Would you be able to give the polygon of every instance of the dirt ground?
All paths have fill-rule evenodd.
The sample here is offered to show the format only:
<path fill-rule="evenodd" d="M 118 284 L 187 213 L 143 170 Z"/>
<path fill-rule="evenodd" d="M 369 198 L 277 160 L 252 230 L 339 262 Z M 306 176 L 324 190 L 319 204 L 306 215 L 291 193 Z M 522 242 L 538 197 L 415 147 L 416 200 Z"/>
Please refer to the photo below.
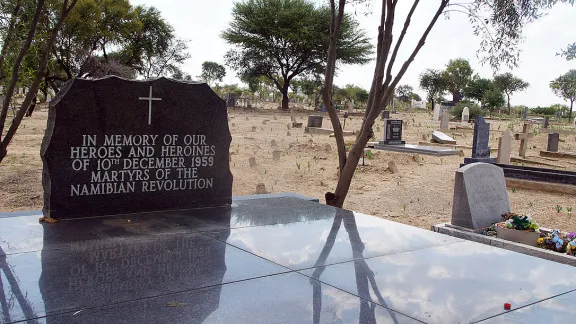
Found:
<path fill-rule="evenodd" d="M 291 115 L 274 109 L 260 109 L 254 112 L 239 109 L 229 111 L 229 124 L 233 140 L 230 148 L 231 156 L 231 169 L 234 176 L 233 195 L 255 194 L 257 184 L 263 182 L 269 192 L 293 192 L 322 199 L 325 192 L 334 190 L 337 182 L 337 156 L 334 139 L 326 135 L 312 135 L 304 133 L 304 128 L 287 128 L 291 121 Z M 439 157 L 421 155 L 422 163 L 416 162 L 411 154 L 371 150 L 374 158 L 366 160 L 366 166 L 359 166 L 344 207 L 362 213 L 374 215 L 419 227 L 429 229 L 433 224 L 450 221 L 454 186 L 454 175 L 464 157 L 457 156 Z M 40 146 L 46 125 L 47 111 L 45 107 L 31 118 L 25 119 L 9 150 L 7 158 L 0 165 L 0 211 L 42 209 L 42 199 Z M 566 231 L 576 231 L 576 222 L 569 211 L 576 205 L 574 196 L 520 189 L 509 189 L 508 193 L 513 212 L 530 213 L 542 226 L 560 228 Z M 409 143 L 415 144 L 425 139 L 429 141 L 433 130 L 439 128 L 439 122 L 434 122 L 428 112 L 419 112 L 393 114 L 392 118 L 404 120 L 407 124 L 404 129 L 403 137 Z M 538 151 L 546 149 L 547 134 L 535 134 L 529 141 L 528 158 L 576 171 L 576 162 L 565 160 L 554 161 L 538 158 Z M 522 120 L 507 121 L 491 120 L 491 147 L 496 148 L 501 132 L 510 126 L 517 133 L 522 130 Z M 459 145 L 472 146 L 472 131 L 457 130 L 447 133 L 453 135 Z M 559 151 L 574 151 L 575 135 L 560 135 Z M 362 117 L 353 116 L 347 120 L 345 130 L 358 130 Z M 305 126 L 310 110 L 291 113 Z M 388 169 L 388 161 L 395 161 L 400 172 L 395 174 Z M 383 137 L 382 122 L 378 121 L 376 130 L 377 140 Z M 517 157 L 520 141 L 512 141 L 512 155 Z M 282 151 L 280 161 L 273 161 L 273 150 Z M 248 160 L 255 156 L 257 167 L 250 167 Z M 330 121 L 325 117 L 323 127 L 329 127 Z M 464 149 L 465 156 L 471 156 L 471 149 Z M 347 138 L 347 142 L 353 142 L 353 136 Z M 569 126 L 551 126 L 569 129 Z M 272 140 L 276 142 L 277 147 L 273 147 Z M 451 126 L 459 124 L 451 121 Z"/>

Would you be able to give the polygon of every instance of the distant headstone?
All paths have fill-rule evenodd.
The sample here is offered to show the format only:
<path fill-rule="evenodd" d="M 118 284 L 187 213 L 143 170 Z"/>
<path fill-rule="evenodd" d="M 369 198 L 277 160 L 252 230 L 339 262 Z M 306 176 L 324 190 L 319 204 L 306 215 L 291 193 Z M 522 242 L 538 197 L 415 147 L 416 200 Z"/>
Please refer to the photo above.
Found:
<path fill-rule="evenodd" d="M 529 112 L 529 108 L 527 107 L 525 107 L 523 114 L 523 118 L 524 120 L 528 119 Z"/>
<path fill-rule="evenodd" d="M 388 110 L 383 110 L 382 112 L 381 119 L 383 120 L 390 119 L 390 111 Z"/>
<path fill-rule="evenodd" d="M 232 176 L 230 172 L 228 155 L 231 138 L 228 126 L 226 104 L 207 84 L 176 81 L 164 78 L 139 81 L 132 81 L 114 77 L 93 80 L 73 79 L 67 83 L 50 104 L 47 127 L 41 149 L 41 155 L 43 162 L 44 212 L 46 216 L 54 218 L 66 218 L 229 205 L 232 197 Z"/>
<path fill-rule="evenodd" d="M 449 114 L 448 110 L 444 110 L 444 111 L 442 115 L 440 128 L 442 129 L 440 130 L 448 130 L 449 128 Z"/>
<path fill-rule="evenodd" d="M 226 101 L 226 105 L 229 109 L 230 108 L 236 107 L 236 103 L 237 99 L 236 96 L 233 95 L 229 93 L 227 98 Z"/>
<path fill-rule="evenodd" d="M 471 229 L 478 229 L 487 227 L 496 222 L 499 222 L 503 213 L 510 211 L 510 205 L 503 170 L 496 165 L 484 163 L 472 163 L 464 166 L 457 170 L 455 180 L 453 206 L 451 224 Z"/>
<path fill-rule="evenodd" d="M 543 127 L 546 128 L 550 127 L 549 126 L 549 122 L 550 118 L 547 116 L 545 116 L 544 119 L 544 123 Z"/>
<path fill-rule="evenodd" d="M 559 133 L 552 133 L 548 135 L 548 138 L 547 151 L 552 152 L 558 152 L 559 137 Z"/>
<path fill-rule="evenodd" d="M 498 146 L 497 157 L 496 162 L 500 164 L 510 164 L 510 160 L 511 148 L 512 137 L 510 132 L 511 131 L 507 129 L 503 134 L 503 136 L 499 138 L 499 142 Z"/>
<path fill-rule="evenodd" d="M 528 140 L 530 136 L 530 130 L 531 124 L 526 123 L 523 125 L 523 129 L 522 133 L 516 134 L 514 136 L 516 140 L 520 140 L 521 141 L 519 151 L 519 156 L 524 157 L 525 157 L 527 149 L 528 149 Z"/>
<path fill-rule="evenodd" d="M 391 120 L 389 119 L 385 121 L 385 131 L 383 144 L 392 145 L 405 144 L 405 141 L 402 141 L 402 120 Z"/>
<path fill-rule="evenodd" d="M 463 112 L 462 110 L 461 122 L 466 123 L 470 122 L 469 121 L 469 117 L 470 113 L 469 114 L 469 109 L 468 107 L 464 107 Z"/>
<path fill-rule="evenodd" d="M 51 102 L 52 98 L 51 94 L 47 94 L 46 98 L 46 102 L 49 103 Z"/>
<path fill-rule="evenodd" d="M 327 112 L 327 109 L 324 103 L 322 103 L 321 106 L 321 112 Z"/>
<path fill-rule="evenodd" d="M 354 108 L 354 104 L 351 102 L 349 102 L 348 107 L 348 113 L 352 113 Z"/>
<path fill-rule="evenodd" d="M 321 128 L 322 126 L 323 120 L 323 116 L 316 116 L 312 115 L 314 116 L 308 116 L 307 128 L 308 127 L 312 127 Z"/>
<path fill-rule="evenodd" d="M 490 137 L 490 123 L 485 123 L 483 116 L 477 116 L 475 120 L 474 132 L 472 152 L 472 158 L 465 158 L 465 163 L 467 164 L 477 162 L 494 163 L 495 159 L 490 157 L 490 147 L 488 146 Z"/>

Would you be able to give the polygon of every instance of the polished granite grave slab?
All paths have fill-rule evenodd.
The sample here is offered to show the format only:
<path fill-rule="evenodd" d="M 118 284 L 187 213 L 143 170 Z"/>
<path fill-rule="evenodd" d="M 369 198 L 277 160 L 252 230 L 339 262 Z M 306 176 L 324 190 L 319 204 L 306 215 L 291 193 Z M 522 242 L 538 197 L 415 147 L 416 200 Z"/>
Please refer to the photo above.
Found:
<path fill-rule="evenodd" d="M 238 199 L 231 207 L 76 219 L 40 225 L 37 213 L 0 214 L 0 323 L 26 322 L 33 323 L 311 323 L 460 323 L 486 320 L 491 323 L 541 323 L 543 318 L 552 318 L 553 322 L 575 318 L 570 310 L 576 291 L 575 268 L 385 220 L 292 197 Z M 559 308 L 566 308 L 549 316 L 537 317 L 532 314 L 547 314 Z M 513 305 L 512 311 L 503 311 L 505 301 Z"/>

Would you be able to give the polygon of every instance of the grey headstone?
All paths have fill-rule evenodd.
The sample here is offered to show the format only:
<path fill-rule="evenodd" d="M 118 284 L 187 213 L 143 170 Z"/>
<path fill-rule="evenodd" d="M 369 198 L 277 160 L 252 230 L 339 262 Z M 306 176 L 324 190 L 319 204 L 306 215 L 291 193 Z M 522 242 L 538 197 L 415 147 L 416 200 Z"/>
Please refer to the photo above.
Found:
<path fill-rule="evenodd" d="M 455 179 L 454 195 L 451 224 L 472 229 L 477 229 L 487 227 L 496 222 L 499 222 L 503 213 L 510 211 L 510 205 L 503 170 L 499 167 L 495 165 L 484 163 L 473 163 L 464 166 L 456 171 Z"/>
<path fill-rule="evenodd" d="M 544 119 L 544 123 L 543 127 L 546 128 L 550 127 L 549 126 L 549 119 L 551 119 L 547 116 L 545 116 Z"/>
<path fill-rule="evenodd" d="M 527 107 L 525 107 L 525 109 L 523 113 L 523 119 L 527 120 L 526 119 L 528 118 L 529 112 L 529 108 Z"/>
<path fill-rule="evenodd" d="M 485 123 L 483 116 L 477 116 L 475 120 L 474 132 L 472 152 L 472 158 L 466 158 L 464 163 L 481 162 L 494 163 L 496 159 L 490 158 L 490 147 L 488 146 L 490 137 L 490 123 Z"/>
<path fill-rule="evenodd" d="M 448 110 L 444 110 L 441 117 L 441 124 L 440 126 L 441 130 L 448 130 L 449 128 L 449 118 L 450 120 L 449 112 Z"/>
<path fill-rule="evenodd" d="M 73 79 L 67 83 L 50 104 L 47 127 L 41 150 L 43 163 L 44 211 L 46 215 L 55 218 L 69 218 L 203 207 L 231 205 L 232 189 L 232 177 L 229 166 L 229 149 L 231 138 L 227 121 L 226 103 L 204 83 L 181 82 L 165 78 L 137 81 L 130 81 L 113 76 L 97 80 Z"/>
<path fill-rule="evenodd" d="M 547 151 L 554 152 L 558 152 L 559 137 L 559 133 L 552 133 L 548 135 L 548 138 Z"/>
<path fill-rule="evenodd" d="M 312 127 L 321 128 L 322 126 L 323 120 L 323 116 L 308 116 L 307 127 Z"/>

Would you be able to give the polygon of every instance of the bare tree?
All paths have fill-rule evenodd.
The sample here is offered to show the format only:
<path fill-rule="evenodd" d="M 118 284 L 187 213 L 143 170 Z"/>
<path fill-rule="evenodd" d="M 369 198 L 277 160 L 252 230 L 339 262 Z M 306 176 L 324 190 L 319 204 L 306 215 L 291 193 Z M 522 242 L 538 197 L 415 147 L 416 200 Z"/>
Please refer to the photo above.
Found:
<path fill-rule="evenodd" d="M 364 0 L 337 0 L 330 0 L 331 17 L 329 33 L 330 33 L 324 87 L 322 96 L 332 124 L 337 145 L 340 174 L 335 191 L 326 193 L 326 204 L 342 207 L 349 189 L 354 174 L 367 142 L 373 135 L 372 128 L 376 119 L 392 98 L 395 88 L 420 50 L 424 45 L 429 34 L 442 13 L 458 12 L 466 14 L 470 19 L 475 35 L 482 36 L 479 51 L 487 54 L 482 62 L 489 62 L 492 67 L 497 68 L 501 62 L 511 67 L 517 65 L 519 51 L 517 46 L 522 36 L 522 29 L 525 24 L 539 18 L 541 14 L 539 9 L 546 9 L 558 1 L 552 1 L 476 0 L 458 3 L 450 3 L 450 0 L 436 0 L 437 5 L 436 10 L 416 45 L 394 76 L 392 72 L 398 53 L 411 22 L 411 18 L 420 1 L 414 0 L 406 17 L 400 34 L 394 45 L 392 31 L 395 24 L 397 0 L 382 0 L 380 23 L 378 30 L 376 57 L 373 79 L 363 121 L 355 142 L 347 152 L 339 119 L 330 97 L 335 69 L 335 55 L 338 45 L 337 35 L 344 15 L 344 8 L 347 2 L 360 2 Z M 574 0 L 561 0 L 560 2 L 574 3 Z M 488 13 L 488 17 L 483 17 L 483 13 Z"/>
<path fill-rule="evenodd" d="M 9 23 L 6 33 L 5 37 L 2 43 L 3 44 L 2 49 L 0 53 L 0 80 L 4 79 L 3 70 L 3 64 L 8 51 L 8 49 L 12 41 L 13 33 L 14 35 L 14 30 L 20 10 L 22 6 L 22 0 L 18 0 L 15 5 L 12 12 Z"/>
<path fill-rule="evenodd" d="M 2 144 L 5 140 L 2 136 L 6 119 L 8 113 L 9 105 L 12 99 L 16 85 L 18 81 L 18 77 L 21 64 L 31 44 L 35 34 L 39 19 L 43 9 L 44 4 L 44 0 L 37 0 L 35 12 L 32 22 L 31 21 L 27 37 L 21 47 L 21 49 L 14 63 L 10 84 L 8 85 L 4 100 L 0 113 L 0 163 L 6 154 L 6 152 Z M 9 45 L 5 43 L 3 49 Z"/>
<path fill-rule="evenodd" d="M 330 27 L 330 42 L 323 94 L 323 99 L 333 126 L 338 149 L 340 174 L 335 193 L 326 193 L 326 204 L 342 207 L 350 186 L 353 176 L 368 140 L 373 136 L 372 127 L 377 117 L 390 100 L 394 90 L 415 57 L 424 44 L 430 31 L 448 4 L 449 0 L 441 0 L 434 15 L 410 56 L 403 64 L 396 76 L 392 77 L 392 68 L 394 64 L 400 47 L 410 24 L 411 18 L 420 0 L 415 0 L 405 20 L 400 36 L 391 52 L 393 40 L 392 31 L 394 24 L 396 5 L 399 0 L 382 0 L 381 23 L 378 32 L 376 55 L 376 65 L 372 84 L 363 122 L 355 143 L 347 154 L 341 126 L 334 106 L 330 100 L 330 91 L 332 87 L 335 68 L 335 55 L 337 43 L 336 37 L 344 12 L 345 0 L 339 0 L 337 8 L 334 0 L 330 0 L 332 15 Z"/>
<path fill-rule="evenodd" d="M 62 4 L 61 9 L 56 22 L 50 33 L 50 37 L 45 46 L 41 55 L 41 59 L 32 84 L 27 94 L 11 124 L 5 136 L 1 139 L 0 146 L 0 163 L 7 154 L 7 148 L 16 132 L 25 114 L 37 93 L 41 82 L 45 76 L 51 49 L 54 44 L 57 37 L 58 33 L 67 17 L 76 4 L 78 0 L 64 0 Z M 34 21 L 31 24 L 29 35 L 30 41 L 34 34 L 37 24 L 38 20 L 43 4 L 44 0 L 38 0 Z M 15 85 L 18 79 L 18 72 L 15 65 L 13 72 L 11 88 L 7 94 L 7 99 L 12 96 Z M 4 119 L 0 120 L 0 133 L 2 132 L 6 116 L 3 115 Z M 4 107 L 8 107 L 5 101 L 2 112 L 4 112 Z M 26 53 L 30 44 L 29 42 L 26 51 L 20 51 Z"/>

